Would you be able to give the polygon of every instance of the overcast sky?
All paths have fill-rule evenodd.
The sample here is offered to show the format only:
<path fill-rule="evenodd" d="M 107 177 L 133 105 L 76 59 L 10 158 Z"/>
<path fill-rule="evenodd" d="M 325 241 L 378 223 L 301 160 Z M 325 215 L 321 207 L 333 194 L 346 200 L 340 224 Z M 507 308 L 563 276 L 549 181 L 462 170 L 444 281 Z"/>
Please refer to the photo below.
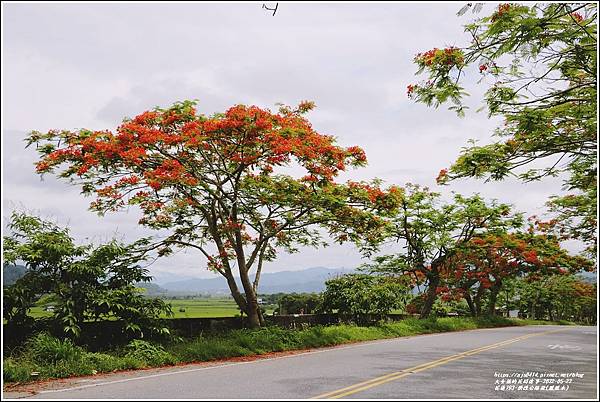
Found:
<path fill-rule="evenodd" d="M 444 187 L 435 186 L 435 178 L 441 168 L 448 167 L 471 137 L 487 143 L 498 121 L 488 120 L 485 113 L 475 113 L 482 90 L 476 86 L 466 88 L 473 94 L 472 110 L 463 120 L 444 108 L 434 109 L 412 102 L 406 95 L 406 86 L 417 81 L 413 59 L 416 53 L 436 47 L 461 46 L 467 41 L 462 26 L 474 17 L 470 12 L 459 18 L 455 15 L 464 3 L 416 4 L 397 3 L 321 4 L 280 3 L 276 16 L 261 8 L 262 3 L 219 4 L 196 3 L 170 4 L 3 4 L 3 90 L 2 131 L 3 219 L 15 209 L 33 211 L 69 227 L 78 239 L 104 240 L 116 236 L 128 241 L 153 233 L 135 224 L 140 217 L 133 211 L 99 217 L 87 210 L 90 200 L 82 197 L 78 189 L 47 175 L 42 180 L 34 172 L 35 151 L 24 147 L 23 139 L 30 130 L 69 129 L 114 129 L 123 118 L 157 106 L 167 106 L 178 100 L 199 99 L 198 110 L 207 115 L 240 103 L 276 109 L 276 102 L 294 105 L 303 100 L 314 100 L 318 106 L 308 117 L 318 131 L 336 136 L 342 146 L 359 145 L 366 151 L 370 166 L 344 174 L 343 179 L 367 179 L 378 177 L 391 184 L 417 183 L 427 185 L 447 195 L 453 190 L 467 195 L 476 192 L 512 204 L 529 215 L 543 213 L 546 198 L 561 191 L 558 179 L 526 184 L 512 180 L 490 183 L 466 179 Z M 361 263 L 360 256 L 351 246 L 332 246 L 325 249 L 308 249 L 293 255 L 283 254 L 266 268 L 270 271 L 295 270 L 318 266 L 354 268 Z M 167 275 L 211 277 L 200 254 L 190 251 L 156 262 L 150 269 L 159 277 Z M 478 71 L 468 71 L 465 81 L 475 83 L 479 78 Z M 495 6 L 487 3 L 482 15 Z"/>

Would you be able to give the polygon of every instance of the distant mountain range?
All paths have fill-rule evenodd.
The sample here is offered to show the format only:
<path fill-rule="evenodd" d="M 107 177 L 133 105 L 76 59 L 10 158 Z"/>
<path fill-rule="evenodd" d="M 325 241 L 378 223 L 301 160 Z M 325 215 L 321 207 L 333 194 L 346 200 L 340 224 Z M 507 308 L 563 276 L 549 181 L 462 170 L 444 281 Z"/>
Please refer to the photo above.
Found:
<path fill-rule="evenodd" d="M 25 275 L 27 268 L 21 265 L 11 265 L 3 264 L 2 282 L 3 286 L 9 286 L 13 284 L 20 278 Z"/>
<path fill-rule="evenodd" d="M 331 278 L 348 273 L 355 272 L 355 270 L 342 268 L 335 269 L 323 267 L 314 267 L 308 269 L 293 271 L 285 271 L 266 273 L 262 273 L 260 285 L 258 290 L 260 294 L 285 293 L 322 292 L 325 288 L 325 281 Z M 172 281 L 178 275 L 167 273 L 169 274 L 159 274 L 151 283 L 138 283 L 137 286 L 145 288 L 147 296 L 199 294 L 214 295 L 231 294 L 224 278 L 220 276 L 208 279 L 203 279 L 184 276 L 180 280 Z M 26 267 L 21 265 L 9 265 L 3 264 L 2 286 L 9 286 L 26 273 Z M 582 272 L 577 275 L 587 282 L 597 283 L 597 273 Z M 238 285 L 242 288 L 238 278 Z"/>
<path fill-rule="evenodd" d="M 590 283 L 596 283 L 597 281 L 597 273 L 595 272 L 581 272 L 575 275 L 579 276 L 584 281 Z"/>
<path fill-rule="evenodd" d="M 325 281 L 331 278 L 348 273 L 354 272 L 354 270 L 341 268 L 335 269 L 320 267 L 316 267 L 297 271 L 284 271 L 269 273 L 262 273 L 258 292 L 262 294 L 267 294 L 283 292 L 287 293 L 298 292 L 322 292 L 325 288 Z M 188 279 L 158 284 L 169 292 L 183 292 L 213 294 L 229 294 L 230 292 L 226 282 L 224 278 L 219 276 L 211 279 Z"/>

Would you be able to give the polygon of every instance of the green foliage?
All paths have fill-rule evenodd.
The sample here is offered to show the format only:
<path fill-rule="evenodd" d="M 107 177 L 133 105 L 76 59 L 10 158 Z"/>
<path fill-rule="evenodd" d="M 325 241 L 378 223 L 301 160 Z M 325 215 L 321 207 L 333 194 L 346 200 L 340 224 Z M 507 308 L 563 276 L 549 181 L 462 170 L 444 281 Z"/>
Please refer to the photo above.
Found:
<path fill-rule="evenodd" d="M 482 317 L 474 318 L 460 317 L 456 318 L 406 319 L 397 322 L 383 323 L 373 326 L 362 326 L 343 324 L 331 326 L 318 326 L 297 330 L 289 330 L 276 327 L 268 327 L 252 330 L 246 329 L 231 331 L 218 337 L 210 336 L 202 336 L 191 340 L 169 345 L 168 350 L 183 362 L 207 361 L 238 356 L 246 356 L 281 351 L 330 346 L 355 342 L 431 333 L 500 326 L 520 325 L 520 321 L 510 320 L 500 317 Z"/>
<path fill-rule="evenodd" d="M 285 294 L 277 301 L 280 308 L 279 314 L 312 314 L 316 312 L 321 303 L 321 295 L 313 293 L 309 294 L 301 294 L 293 293 L 291 294 Z"/>
<path fill-rule="evenodd" d="M 81 359 L 85 352 L 81 347 L 74 345 L 72 341 L 68 339 L 62 340 L 54 337 L 46 333 L 39 333 L 28 340 L 25 345 L 26 354 L 33 358 L 38 362 L 42 364 L 57 364 L 57 362 L 66 361 L 77 361 Z"/>
<path fill-rule="evenodd" d="M 451 202 L 441 202 L 440 194 L 431 191 L 427 188 L 416 185 L 408 184 L 403 191 L 400 201 L 400 207 L 392 217 L 387 235 L 389 240 L 393 240 L 399 243 L 400 249 L 396 254 L 385 255 L 376 257 L 373 262 L 364 267 L 367 271 L 393 276 L 401 276 L 411 279 L 414 285 L 424 284 L 427 288 L 427 295 L 420 312 L 422 317 L 428 316 L 437 297 L 438 289 L 442 284 L 442 273 L 461 244 L 468 241 L 479 234 L 501 232 L 523 226 L 522 214 L 512 213 L 510 205 L 497 203 L 496 201 L 487 202 L 478 195 L 467 197 L 456 194 Z"/>
<path fill-rule="evenodd" d="M 165 351 L 163 347 L 143 340 L 135 339 L 130 342 L 125 348 L 126 353 L 125 356 L 145 363 L 151 366 L 158 366 L 168 364 L 174 364 L 176 361 L 174 357 Z"/>
<path fill-rule="evenodd" d="M 514 306 L 530 318 L 547 318 L 551 320 L 567 320 L 592 324 L 597 322 L 597 284 L 590 284 L 573 275 L 564 275 L 560 276 L 549 276 L 533 281 L 527 278 L 515 280 L 512 285 L 515 289 L 514 294 Z"/>
<path fill-rule="evenodd" d="M 22 347 L 15 349 L 4 361 L 4 380 L 8 382 L 23 382 L 33 380 L 51 378 L 61 378 L 82 375 L 90 375 L 102 372 L 110 372 L 120 370 L 141 368 L 149 365 L 148 361 L 130 356 L 120 356 L 103 353 L 91 353 L 80 347 L 75 345 L 69 340 L 62 340 L 45 333 L 39 333 L 27 340 Z M 156 360 L 151 363 L 157 365 L 171 363 L 167 361 Z"/>
<path fill-rule="evenodd" d="M 597 255 L 597 244 L 596 240 L 597 224 L 597 198 L 596 187 L 592 185 L 583 192 L 576 194 L 570 194 L 563 196 L 555 196 L 550 199 L 547 204 L 551 211 L 557 214 L 556 220 L 561 237 L 564 239 L 570 238 L 579 239 L 587 245 L 585 252 L 589 258 L 595 258 Z"/>
<path fill-rule="evenodd" d="M 436 106 L 451 101 L 450 108 L 464 114 L 463 98 L 467 95 L 460 86 L 463 81 L 478 71 L 482 78 L 478 81 L 486 86 L 485 103 L 490 116 L 502 116 L 505 124 L 497 128 L 494 142 L 486 145 L 469 144 L 449 170 L 443 169 L 437 180 L 441 183 L 464 177 L 474 177 L 500 180 L 512 175 L 526 181 L 562 174 L 565 188 L 570 194 L 553 197 L 549 203 L 552 211 L 556 214 L 563 233 L 587 243 L 589 255 L 596 254 L 597 163 L 597 5 L 593 3 L 549 3 L 529 5 L 506 3 L 500 4 L 492 15 L 479 18 L 464 27 L 472 39 L 462 48 L 435 49 L 418 55 L 415 59 L 419 74 L 427 74 L 427 83 L 409 85 L 409 95 L 419 102 Z M 448 59 L 447 54 L 460 54 L 460 58 Z"/>
<path fill-rule="evenodd" d="M 151 280 L 146 269 L 137 264 L 146 258 L 148 241 L 144 238 L 128 246 L 114 241 L 97 246 L 89 245 L 76 245 L 68 230 L 34 216 L 21 213 L 13 213 L 9 227 L 11 234 L 4 237 L 3 247 L 5 262 L 13 264 L 18 261 L 25 263 L 28 269 L 25 275 L 4 291 L 4 316 L 9 325 L 24 326 L 32 320 L 28 315 L 30 308 L 42 298 L 52 297 L 55 308 L 50 320 L 62 328 L 64 335 L 74 338 L 80 337 L 82 321 L 91 320 L 120 319 L 123 323 L 124 331 L 131 336 L 142 336 L 157 333 L 168 333 L 158 319 L 160 314 L 169 312 L 171 308 L 161 300 L 145 298 L 134 284 Z"/>
<path fill-rule="evenodd" d="M 8 383 L 13 382 L 24 382 L 28 381 L 31 377 L 31 373 L 36 370 L 36 366 L 28 361 L 20 359 L 7 358 L 3 360 L 3 378 L 4 382 Z"/>
<path fill-rule="evenodd" d="M 371 246 L 383 231 L 383 224 L 374 212 L 383 213 L 394 206 L 394 197 L 381 190 L 376 184 L 336 183 L 335 178 L 348 168 L 366 166 L 366 157 L 363 150 L 356 146 L 345 148 L 336 144 L 335 137 L 318 133 L 304 116 L 315 104 L 306 100 L 293 109 L 283 105 L 277 113 L 254 106 L 236 105 L 224 112 L 207 116 L 196 112 L 194 101 L 182 101 L 164 109 L 158 108 L 125 120 L 114 132 L 93 130 L 32 132 L 28 139 L 28 145 L 36 144 L 40 159 L 36 165 L 37 173 L 54 173 L 81 187 L 84 193 L 97 195 L 90 208 L 102 215 L 131 205 L 138 206 L 143 214 L 139 223 L 153 229 L 169 231 L 157 246 L 159 256 L 171 254 L 175 248 L 191 247 L 203 253 L 208 269 L 225 277 L 236 303 L 247 315 L 251 326 L 256 327 L 264 323 L 255 300 L 263 264 L 274 260 L 279 250 L 295 252 L 303 246 L 320 246 L 325 244 L 322 228 L 338 241 L 369 239 L 365 247 Z M 306 173 L 303 178 L 277 174 L 276 170 L 286 166 L 296 166 Z M 242 287 L 238 286 L 234 276 L 239 276 Z"/>
<path fill-rule="evenodd" d="M 449 300 L 437 299 L 434 303 L 431 310 L 431 315 L 434 317 L 444 317 L 450 314 L 457 314 L 460 316 L 466 316 L 470 315 L 470 310 L 465 300 Z M 425 300 L 425 294 L 420 294 L 413 298 L 407 306 L 406 311 L 412 314 L 417 313 L 421 311 Z"/>
<path fill-rule="evenodd" d="M 403 279 L 361 274 L 348 274 L 331 279 L 326 282 L 326 289 L 323 295 L 322 310 L 329 312 L 336 311 L 341 315 L 351 318 L 357 322 L 363 323 L 373 318 L 381 319 L 386 314 L 405 305 L 410 297 L 410 291 Z"/>

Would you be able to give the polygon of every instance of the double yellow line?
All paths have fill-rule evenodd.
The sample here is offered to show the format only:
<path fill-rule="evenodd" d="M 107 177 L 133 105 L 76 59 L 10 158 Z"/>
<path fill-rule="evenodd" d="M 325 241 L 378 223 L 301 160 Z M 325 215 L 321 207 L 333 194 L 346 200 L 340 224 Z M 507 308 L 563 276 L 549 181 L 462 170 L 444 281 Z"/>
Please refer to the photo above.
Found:
<path fill-rule="evenodd" d="M 492 349 L 504 346 L 533 337 L 557 332 L 566 330 L 566 327 L 561 329 L 553 330 L 537 333 L 530 334 L 510 339 L 457 354 L 449 356 L 433 361 L 382 376 L 350 386 L 316 396 L 310 399 L 336 399 L 351 395 L 407 376 L 416 373 L 423 371 L 457 360 Z"/>

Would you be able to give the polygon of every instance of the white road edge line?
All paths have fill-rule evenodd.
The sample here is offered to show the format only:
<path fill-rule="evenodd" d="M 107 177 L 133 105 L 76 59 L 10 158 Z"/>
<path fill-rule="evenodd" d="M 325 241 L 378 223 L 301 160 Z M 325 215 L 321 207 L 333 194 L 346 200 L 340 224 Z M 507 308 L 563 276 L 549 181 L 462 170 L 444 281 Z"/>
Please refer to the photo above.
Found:
<path fill-rule="evenodd" d="M 36 393 L 39 394 L 65 392 L 89 388 L 133 381 L 173 375 L 208 370 L 261 362 L 290 358 L 341 350 L 350 349 L 368 346 L 375 344 L 388 343 L 407 340 L 425 336 L 439 336 L 464 331 L 451 331 L 441 333 L 416 335 L 407 337 L 401 337 L 377 341 L 371 341 L 362 343 L 358 345 L 345 346 L 341 347 L 333 347 L 323 350 L 319 350 L 300 353 L 285 356 L 270 358 L 258 359 L 250 361 L 225 364 L 218 364 L 213 366 L 196 368 L 194 369 L 181 370 L 165 373 L 161 373 L 144 376 L 140 376 L 118 380 L 109 381 L 101 383 L 89 384 L 66 388 L 50 390 L 43 390 Z M 478 331 L 495 330 L 505 328 L 526 328 L 524 327 L 508 327 L 486 328 L 470 330 L 469 332 L 474 331 Z M 549 327 L 544 325 L 530 326 L 533 327 Z"/>

